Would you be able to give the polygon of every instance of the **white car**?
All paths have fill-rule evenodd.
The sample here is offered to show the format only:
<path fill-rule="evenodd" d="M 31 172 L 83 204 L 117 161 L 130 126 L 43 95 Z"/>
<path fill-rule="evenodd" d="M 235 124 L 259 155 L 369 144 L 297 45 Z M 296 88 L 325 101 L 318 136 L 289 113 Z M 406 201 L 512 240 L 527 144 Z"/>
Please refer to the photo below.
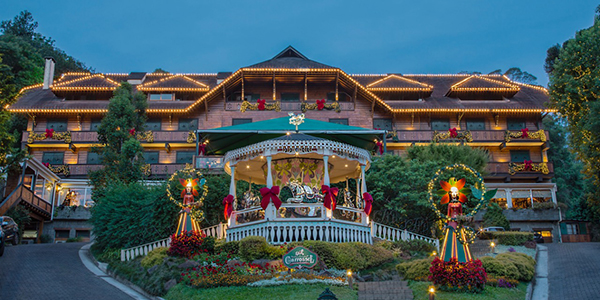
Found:
<path fill-rule="evenodd" d="M 482 231 L 493 231 L 495 232 L 504 231 L 506 230 L 502 227 L 487 227 L 482 229 L 484 230 Z"/>

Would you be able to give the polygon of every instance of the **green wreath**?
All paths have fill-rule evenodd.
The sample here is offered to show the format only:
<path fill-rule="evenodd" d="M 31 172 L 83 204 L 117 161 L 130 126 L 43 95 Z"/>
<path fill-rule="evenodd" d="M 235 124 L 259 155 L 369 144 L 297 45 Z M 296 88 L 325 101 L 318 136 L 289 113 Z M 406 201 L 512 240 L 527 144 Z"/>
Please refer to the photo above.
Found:
<path fill-rule="evenodd" d="M 187 167 L 174 173 L 167 182 L 167 195 L 171 201 L 177 205 L 182 209 L 186 206 L 183 205 L 183 198 L 185 187 L 186 186 L 182 184 L 187 182 L 192 183 L 192 187 L 195 201 L 201 203 L 203 202 L 208 193 L 208 187 L 204 178 L 201 172 L 191 167 Z M 191 216 L 199 223 L 204 220 L 204 212 L 199 206 L 191 206 Z"/>

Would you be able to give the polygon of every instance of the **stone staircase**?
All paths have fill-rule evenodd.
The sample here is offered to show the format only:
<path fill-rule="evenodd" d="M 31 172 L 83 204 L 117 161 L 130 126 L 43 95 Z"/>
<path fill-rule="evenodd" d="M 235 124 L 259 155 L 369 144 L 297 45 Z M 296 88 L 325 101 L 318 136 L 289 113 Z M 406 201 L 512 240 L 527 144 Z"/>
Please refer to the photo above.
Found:
<path fill-rule="evenodd" d="M 403 281 L 396 275 L 390 280 L 386 281 L 364 282 L 358 282 L 359 289 L 358 294 L 358 300 L 413 300 L 413 292 L 408 286 L 408 281 Z"/>

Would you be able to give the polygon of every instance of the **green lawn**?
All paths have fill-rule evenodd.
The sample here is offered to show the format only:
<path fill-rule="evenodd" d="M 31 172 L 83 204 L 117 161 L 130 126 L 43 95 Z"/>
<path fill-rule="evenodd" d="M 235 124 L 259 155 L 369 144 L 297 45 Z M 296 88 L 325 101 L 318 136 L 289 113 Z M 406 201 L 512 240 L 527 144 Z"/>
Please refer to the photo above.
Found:
<path fill-rule="evenodd" d="M 496 300 L 494 299 L 503 300 L 521 300 L 525 299 L 527 287 L 527 283 L 521 283 L 515 288 L 500 288 L 487 286 L 483 292 L 479 294 L 462 293 L 437 291 L 435 297 L 436 300 Z M 408 284 L 413 291 L 414 299 L 417 300 L 429 300 L 427 291 L 430 284 L 429 282 L 420 282 L 412 281 Z"/>
<path fill-rule="evenodd" d="M 320 294 L 329 286 L 323 284 L 301 285 L 289 285 L 266 287 L 247 287 L 243 286 L 237 287 L 223 287 L 207 289 L 197 289 L 186 286 L 182 284 L 179 284 L 170 290 L 164 298 L 168 300 L 219 300 L 223 299 L 232 300 L 260 300 L 275 299 L 280 300 L 317 299 Z M 348 287 L 340 287 L 334 286 L 329 289 L 336 295 L 339 300 L 350 300 L 357 299 L 357 291 L 349 289 Z"/>

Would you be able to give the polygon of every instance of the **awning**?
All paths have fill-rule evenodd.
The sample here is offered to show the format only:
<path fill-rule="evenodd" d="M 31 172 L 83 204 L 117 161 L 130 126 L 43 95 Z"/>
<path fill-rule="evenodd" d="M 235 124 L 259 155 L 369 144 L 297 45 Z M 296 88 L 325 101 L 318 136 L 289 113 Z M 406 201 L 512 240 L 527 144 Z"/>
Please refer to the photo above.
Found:
<path fill-rule="evenodd" d="M 206 146 L 206 155 L 223 155 L 228 151 L 285 135 L 296 131 L 296 127 L 289 123 L 289 117 L 283 117 L 274 119 L 219 128 L 201 130 L 197 130 L 197 141 L 208 140 L 209 142 Z M 309 119 L 305 119 L 303 124 L 298 126 L 298 131 L 301 133 L 323 138 L 344 143 L 370 151 L 376 148 L 375 139 L 385 142 L 386 130 L 374 130 Z"/>

